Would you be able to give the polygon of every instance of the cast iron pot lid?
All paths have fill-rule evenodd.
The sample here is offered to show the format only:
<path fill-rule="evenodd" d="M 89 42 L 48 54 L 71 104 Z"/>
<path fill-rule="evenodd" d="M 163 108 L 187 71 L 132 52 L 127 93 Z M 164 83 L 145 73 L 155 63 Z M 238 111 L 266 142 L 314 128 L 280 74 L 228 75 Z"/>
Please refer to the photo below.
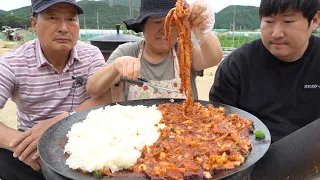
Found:
<path fill-rule="evenodd" d="M 89 39 L 89 41 L 94 42 L 121 42 L 119 43 L 133 42 L 144 39 L 137 36 L 122 34 L 120 32 L 120 25 L 116 25 L 117 33 L 118 34 L 105 35 L 99 36 Z"/>

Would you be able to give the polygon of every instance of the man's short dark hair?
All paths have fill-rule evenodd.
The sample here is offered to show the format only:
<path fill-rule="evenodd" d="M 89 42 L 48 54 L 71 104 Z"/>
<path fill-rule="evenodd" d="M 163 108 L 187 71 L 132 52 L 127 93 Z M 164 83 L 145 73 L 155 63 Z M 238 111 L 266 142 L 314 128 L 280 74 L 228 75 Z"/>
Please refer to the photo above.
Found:
<path fill-rule="evenodd" d="M 290 10 L 296 10 L 300 12 L 302 12 L 303 16 L 308 19 L 309 24 L 312 20 L 315 15 L 318 11 L 320 6 L 320 0 L 261 0 L 259 11 L 260 18 L 284 13 Z"/>

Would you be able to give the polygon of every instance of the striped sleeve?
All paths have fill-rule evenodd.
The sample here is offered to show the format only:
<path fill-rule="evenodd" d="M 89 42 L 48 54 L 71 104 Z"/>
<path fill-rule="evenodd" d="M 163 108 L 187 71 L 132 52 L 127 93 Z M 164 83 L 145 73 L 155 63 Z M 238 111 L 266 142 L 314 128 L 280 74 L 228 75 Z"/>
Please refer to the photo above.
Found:
<path fill-rule="evenodd" d="M 105 66 L 105 60 L 101 52 L 97 47 L 95 51 L 95 52 L 92 58 L 92 64 L 91 62 L 88 74 L 88 79 L 90 79 L 90 78 L 96 71 Z"/>
<path fill-rule="evenodd" d="M 14 72 L 11 67 L 4 58 L 0 58 L 0 108 L 1 110 L 4 106 L 7 100 L 12 96 L 16 79 Z"/>

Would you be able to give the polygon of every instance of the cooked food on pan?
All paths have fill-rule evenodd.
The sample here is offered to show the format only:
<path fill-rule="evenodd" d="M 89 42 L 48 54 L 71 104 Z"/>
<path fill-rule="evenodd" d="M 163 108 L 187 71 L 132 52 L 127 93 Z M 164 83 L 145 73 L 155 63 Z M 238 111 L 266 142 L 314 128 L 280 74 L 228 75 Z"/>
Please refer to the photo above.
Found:
<path fill-rule="evenodd" d="M 147 177 L 154 178 L 163 177 L 166 179 L 180 179 L 198 176 L 206 178 L 210 178 L 212 172 L 216 171 L 232 169 L 241 165 L 251 149 L 251 144 L 249 139 L 249 135 L 252 130 L 252 121 L 242 118 L 235 114 L 225 116 L 224 108 L 214 108 L 210 106 L 206 108 L 195 102 L 189 109 L 188 112 L 193 112 L 186 115 L 191 119 L 185 119 L 183 113 L 183 106 L 180 104 L 162 104 L 157 107 L 162 113 L 163 117 L 160 123 L 164 123 L 166 126 L 161 132 L 160 138 L 150 147 L 145 147 L 142 151 L 142 155 L 135 165 L 133 170 L 145 173 Z"/>
<path fill-rule="evenodd" d="M 141 106 L 107 106 L 103 109 L 95 110 L 89 113 L 86 120 L 77 124 L 73 125 L 71 131 L 66 135 L 69 139 L 64 151 L 70 155 L 66 162 L 70 168 L 79 170 L 85 173 L 90 173 L 108 176 L 117 176 L 116 171 L 127 169 L 135 173 L 140 173 L 151 179 L 180 179 L 198 176 L 206 178 L 210 178 L 212 173 L 218 171 L 232 169 L 241 165 L 252 148 L 249 138 L 249 134 L 253 131 L 252 121 L 242 118 L 236 114 L 225 115 L 224 107 L 215 108 L 210 105 L 204 107 L 198 103 L 194 103 L 188 108 L 187 115 L 190 119 L 185 118 L 182 104 L 169 103 L 151 107 Z"/>

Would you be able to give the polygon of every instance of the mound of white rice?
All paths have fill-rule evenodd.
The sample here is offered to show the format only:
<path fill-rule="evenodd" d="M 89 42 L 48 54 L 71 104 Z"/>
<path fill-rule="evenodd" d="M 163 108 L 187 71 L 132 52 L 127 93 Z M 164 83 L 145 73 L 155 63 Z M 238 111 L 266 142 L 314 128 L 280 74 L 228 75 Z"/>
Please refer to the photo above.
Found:
<path fill-rule="evenodd" d="M 142 106 L 126 106 L 116 105 L 114 106 L 106 106 L 104 110 L 101 108 L 90 112 L 84 121 L 74 124 L 71 129 L 67 134 L 68 140 L 64 152 L 70 154 L 70 157 L 66 160 L 66 164 L 73 169 L 79 169 L 90 172 L 97 170 L 101 170 L 104 168 L 108 168 L 113 172 L 129 168 L 133 166 L 141 155 L 140 151 L 145 145 L 149 146 L 156 142 L 160 135 L 159 128 L 163 129 L 165 125 L 159 123 L 162 117 L 161 112 L 154 106 L 150 107 Z"/>

